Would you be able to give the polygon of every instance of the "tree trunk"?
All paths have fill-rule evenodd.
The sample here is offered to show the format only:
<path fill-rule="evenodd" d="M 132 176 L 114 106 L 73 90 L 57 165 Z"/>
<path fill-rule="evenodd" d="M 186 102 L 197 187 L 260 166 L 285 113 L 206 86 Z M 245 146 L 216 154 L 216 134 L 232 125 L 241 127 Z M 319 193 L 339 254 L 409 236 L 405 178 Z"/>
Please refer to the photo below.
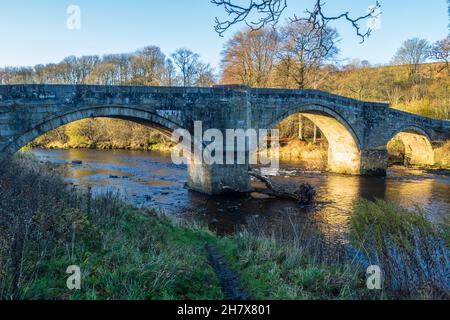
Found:
<path fill-rule="evenodd" d="M 303 129 L 304 126 L 303 117 L 300 113 L 299 115 L 299 139 L 303 141 L 304 140 Z"/>
<path fill-rule="evenodd" d="M 314 139 L 313 141 L 315 145 L 317 141 L 317 126 L 318 125 L 314 124 Z"/>
<path fill-rule="evenodd" d="M 315 202 L 316 194 L 317 194 L 315 188 L 308 184 L 302 184 L 297 188 L 292 191 L 285 187 L 279 187 L 274 184 L 269 178 L 264 176 L 259 173 L 254 171 L 250 171 L 249 174 L 265 184 L 268 190 L 257 190 L 258 192 L 263 193 L 283 199 L 288 199 L 296 201 L 299 205 L 311 205 Z"/>

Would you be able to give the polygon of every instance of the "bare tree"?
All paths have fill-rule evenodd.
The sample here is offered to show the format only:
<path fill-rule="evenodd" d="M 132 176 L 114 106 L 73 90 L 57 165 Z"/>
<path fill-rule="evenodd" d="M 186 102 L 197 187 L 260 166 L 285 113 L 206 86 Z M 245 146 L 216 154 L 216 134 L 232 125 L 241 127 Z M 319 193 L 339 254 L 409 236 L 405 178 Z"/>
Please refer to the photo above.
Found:
<path fill-rule="evenodd" d="M 86 80 L 89 75 L 93 70 L 98 63 L 100 63 L 100 58 L 97 56 L 84 56 L 78 59 L 79 66 L 79 77 L 80 83 L 85 84 Z"/>
<path fill-rule="evenodd" d="M 5 68 L 1 68 L 0 71 L 0 84 L 7 84 L 11 83 L 11 79 L 13 78 L 13 68 L 7 67 Z"/>
<path fill-rule="evenodd" d="M 239 23 L 244 22 L 253 30 L 261 29 L 262 28 L 269 24 L 276 24 L 287 7 L 287 0 L 250 0 L 247 6 L 238 5 L 237 1 L 229 0 L 211 0 L 211 3 L 223 7 L 229 18 L 229 20 L 221 21 L 216 16 L 216 24 L 215 29 L 221 36 L 232 26 Z M 259 17 L 255 20 L 249 20 L 249 16 L 255 11 Z"/>
<path fill-rule="evenodd" d="M 181 73 L 183 86 L 189 86 L 193 84 L 195 80 L 194 80 L 198 70 L 197 69 L 199 61 L 199 55 L 195 53 L 188 49 L 182 48 L 184 49 L 179 49 L 174 53 L 172 55 L 175 65 L 177 65 Z"/>
<path fill-rule="evenodd" d="M 131 61 L 134 54 L 110 54 L 104 56 L 102 62 L 108 64 L 115 71 L 111 73 L 113 78 L 111 79 L 112 83 L 116 85 L 123 84 L 128 84 L 132 78 L 131 71 Z"/>
<path fill-rule="evenodd" d="M 410 69 L 410 78 L 415 81 L 419 72 L 420 64 L 424 63 L 429 57 L 429 45 L 427 40 L 416 38 L 406 40 L 403 44 L 398 50 L 393 60 L 394 64 L 408 65 Z"/>
<path fill-rule="evenodd" d="M 430 51 L 431 58 L 437 61 L 442 62 L 445 64 L 443 68 L 440 71 L 447 69 L 448 74 L 450 75 L 450 36 L 446 38 L 433 44 Z"/>
<path fill-rule="evenodd" d="M 172 58 L 171 60 L 170 58 L 165 61 L 165 65 L 163 77 L 163 84 L 166 86 L 172 86 L 176 85 L 177 81 L 177 75 L 176 68 L 174 64 Z"/>
<path fill-rule="evenodd" d="M 268 87 L 270 84 L 270 78 L 275 65 L 276 56 L 279 48 L 278 32 L 272 28 L 264 28 L 253 32 L 250 30 L 236 33 L 226 44 L 222 54 L 223 56 L 222 61 L 223 77 L 222 82 L 227 83 L 238 83 L 253 87 Z"/>
<path fill-rule="evenodd" d="M 9 78 L 9 83 L 13 84 L 17 84 L 34 83 L 34 72 L 33 68 L 29 67 L 15 67 L 10 69 L 11 74 Z"/>
<path fill-rule="evenodd" d="M 131 65 L 132 73 L 132 83 L 142 85 L 160 85 L 162 81 L 163 75 L 165 71 L 165 56 L 162 52 L 160 48 L 155 46 L 148 46 L 136 52 L 132 59 Z"/>
<path fill-rule="evenodd" d="M 78 58 L 74 56 L 70 56 L 65 58 L 64 58 L 60 65 L 63 71 L 62 74 L 64 79 L 64 83 L 71 84 L 75 84 L 79 83 L 80 79 L 80 74 L 78 66 Z"/>
<path fill-rule="evenodd" d="M 339 51 L 336 45 L 338 35 L 337 31 L 328 27 L 321 32 L 314 28 L 314 25 L 307 21 L 299 21 L 301 20 L 290 23 L 281 30 L 282 43 L 280 57 L 280 62 L 278 66 L 278 71 L 281 78 L 286 80 L 290 83 L 294 82 L 295 87 L 300 89 L 311 88 L 317 88 L 320 81 L 324 76 L 319 73 L 325 62 L 329 62 L 336 57 Z"/>
<path fill-rule="evenodd" d="M 181 49 L 173 54 L 174 60 L 168 59 L 158 46 L 148 46 L 133 53 L 113 54 L 105 55 L 101 58 L 97 56 L 68 57 L 59 63 L 53 63 L 45 65 L 41 64 L 33 67 L 18 67 L 0 68 L 0 84 L 37 83 L 62 84 L 87 84 L 110 85 L 139 85 L 154 86 L 165 85 L 170 86 L 182 84 L 186 85 L 210 86 L 215 83 L 216 77 L 213 68 L 208 64 L 201 62 L 198 55 L 187 49 Z"/>
<path fill-rule="evenodd" d="M 244 22 L 254 30 L 260 29 L 268 25 L 274 25 L 278 23 L 288 5 L 288 0 L 249 0 L 247 5 L 242 5 L 236 0 L 211 0 L 211 3 L 223 8 L 226 13 L 228 18 L 225 20 L 216 19 L 215 31 L 222 35 L 231 27 L 236 24 Z M 348 11 L 335 16 L 328 16 L 324 11 L 324 7 L 325 3 L 321 0 L 316 0 L 313 10 L 307 10 L 305 17 L 294 16 L 291 21 L 309 21 L 319 33 L 325 32 L 330 22 L 338 20 L 344 20 L 348 22 L 352 25 L 362 43 L 371 33 L 371 28 L 363 31 L 361 27 L 362 22 L 378 16 L 381 6 L 378 1 L 370 10 L 368 14 L 353 18 Z"/>
<path fill-rule="evenodd" d="M 89 75 L 86 80 L 88 84 L 105 85 L 118 85 L 121 83 L 118 81 L 119 77 L 116 63 L 113 61 L 108 62 L 103 62 L 95 66 L 93 70 Z"/>
<path fill-rule="evenodd" d="M 362 60 L 357 58 L 353 58 L 355 59 L 351 59 L 344 67 L 343 65 L 343 70 L 348 71 L 356 70 L 358 69 L 369 68 L 371 65 L 369 61 L 367 60 Z"/>
<path fill-rule="evenodd" d="M 216 84 L 216 77 L 213 68 L 209 65 L 211 64 L 207 64 L 200 62 L 199 62 L 197 66 L 197 76 L 195 81 L 195 85 L 201 87 L 210 87 Z"/>

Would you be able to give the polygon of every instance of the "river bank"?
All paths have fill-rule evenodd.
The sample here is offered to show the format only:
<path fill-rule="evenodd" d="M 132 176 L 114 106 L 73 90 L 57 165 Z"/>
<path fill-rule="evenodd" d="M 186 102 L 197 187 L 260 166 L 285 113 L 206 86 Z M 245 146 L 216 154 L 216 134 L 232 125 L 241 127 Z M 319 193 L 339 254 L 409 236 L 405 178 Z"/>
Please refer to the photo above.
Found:
<path fill-rule="evenodd" d="M 354 255 L 341 245 L 329 243 L 319 229 L 305 228 L 305 224 L 296 222 L 287 230 L 274 230 L 258 224 L 238 234 L 222 237 L 202 226 L 147 210 L 132 208 L 110 193 L 97 198 L 67 188 L 62 179 L 47 168 L 24 159 L 0 167 L 0 227 L 0 296 L 4 299 L 138 299 L 222 299 L 227 298 L 226 279 L 214 266 L 209 248 L 214 248 L 215 255 L 239 276 L 239 282 L 248 297 L 260 299 L 338 299 L 447 298 L 442 290 L 441 268 L 448 259 L 448 240 L 444 248 L 443 232 L 418 215 L 412 215 L 395 205 L 362 203 L 356 207 L 351 232 L 355 250 L 364 244 L 366 249 L 388 253 L 397 252 L 409 258 L 407 268 L 418 267 L 413 258 L 430 258 L 426 246 L 420 246 L 420 257 L 407 249 L 415 242 L 438 244 L 445 250 L 431 260 L 433 274 L 419 274 L 423 279 L 414 285 L 395 289 L 395 278 L 388 272 L 387 287 L 382 291 L 368 291 L 366 285 L 364 264 L 355 263 Z M 82 273 L 82 290 L 70 292 L 65 285 L 68 276 L 65 272 L 69 265 L 79 265 Z M 380 261 L 390 272 L 399 266 L 390 254 L 387 260 Z M 380 228 L 373 238 L 361 238 L 369 228 Z M 388 247 L 373 247 L 369 244 L 390 243 L 390 239 L 397 239 L 399 246 L 394 243 Z M 380 219 L 377 212 L 385 212 L 384 218 Z M 400 225 L 394 222 L 400 219 L 405 222 Z M 22 194 L 19 190 L 34 190 Z"/>

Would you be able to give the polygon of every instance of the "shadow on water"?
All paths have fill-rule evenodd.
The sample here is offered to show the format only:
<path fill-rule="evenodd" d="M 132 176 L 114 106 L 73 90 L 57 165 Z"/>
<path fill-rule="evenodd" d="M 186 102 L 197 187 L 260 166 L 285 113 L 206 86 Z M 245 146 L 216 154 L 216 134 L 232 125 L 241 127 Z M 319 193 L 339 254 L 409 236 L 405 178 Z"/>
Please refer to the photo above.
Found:
<path fill-rule="evenodd" d="M 186 178 L 186 167 L 174 165 L 168 155 L 152 152 L 81 150 L 33 150 L 35 155 L 61 172 L 67 181 L 83 188 L 91 187 L 94 194 L 110 191 L 118 192 L 129 202 L 137 207 L 153 208 L 166 213 L 190 218 L 208 224 L 222 234 L 229 234 L 235 232 L 248 225 L 260 222 L 276 228 L 292 222 L 292 216 L 296 219 L 307 219 L 315 223 L 328 233 L 339 237 L 345 233 L 347 224 L 352 212 L 353 203 L 362 198 L 371 200 L 380 199 L 395 201 L 410 207 L 417 205 L 423 207 L 432 221 L 441 222 L 450 211 L 450 177 L 434 175 L 417 170 L 392 169 L 387 178 L 363 177 L 305 172 L 300 168 L 298 163 L 283 163 L 280 175 L 274 179 L 280 183 L 299 183 L 308 182 L 317 188 L 319 203 L 326 203 L 314 209 L 298 208 L 293 202 L 274 199 L 263 200 L 245 197 L 241 198 L 225 197 L 209 197 L 184 189 Z M 82 165 L 72 165 L 72 160 L 82 160 Z"/>

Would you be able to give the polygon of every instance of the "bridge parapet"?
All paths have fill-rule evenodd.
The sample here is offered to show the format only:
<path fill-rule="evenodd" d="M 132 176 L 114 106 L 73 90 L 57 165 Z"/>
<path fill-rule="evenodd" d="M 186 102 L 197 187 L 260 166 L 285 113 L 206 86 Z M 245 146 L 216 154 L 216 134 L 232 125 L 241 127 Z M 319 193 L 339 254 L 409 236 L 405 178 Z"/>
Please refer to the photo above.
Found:
<path fill-rule="evenodd" d="M 389 103 L 372 102 L 356 100 L 351 98 L 341 96 L 318 90 L 303 90 L 281 89 L 250 89 L 251 97 L 255 100 L 259 98 L 266 99 L 287 99 L 285 100 L 293 99 L 317 101 L 325 101 L 330 104 L 343 105 L 350 107 L 369 108 L 385 109 L 389 107 Z"/>

